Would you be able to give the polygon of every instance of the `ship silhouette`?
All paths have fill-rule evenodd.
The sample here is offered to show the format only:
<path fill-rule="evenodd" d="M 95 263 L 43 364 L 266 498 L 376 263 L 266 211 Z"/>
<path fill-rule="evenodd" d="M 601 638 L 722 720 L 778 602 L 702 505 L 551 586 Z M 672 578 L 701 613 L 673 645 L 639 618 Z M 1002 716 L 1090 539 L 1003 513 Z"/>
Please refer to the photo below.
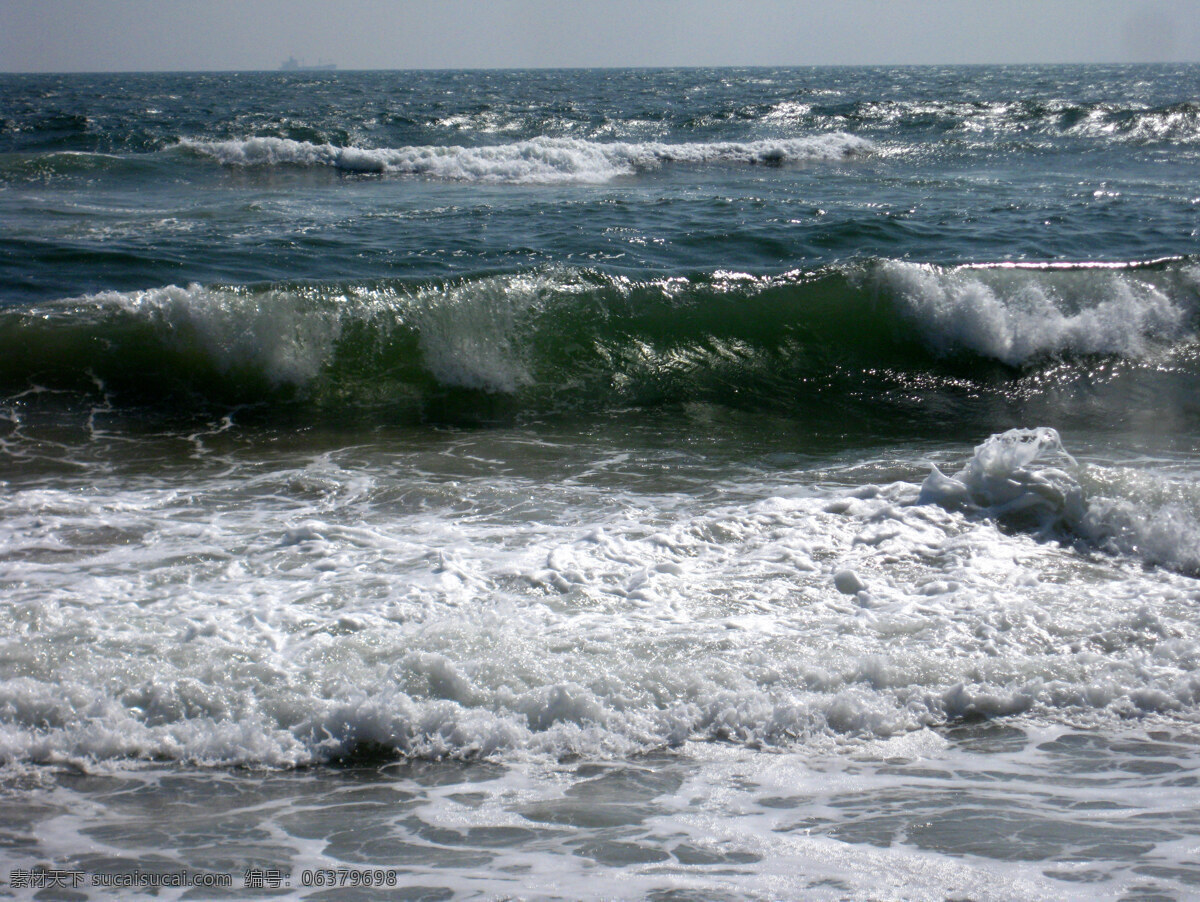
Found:
<path fill-rule="evenodd" d="M 337 69 L 337 63 L 327 63 L 320 60 L 314 65 L 309 65 L 302 61 L 298 61 L 294 56 L 291 56 L 279 66 L 280 71 L 331 71 Z"/>

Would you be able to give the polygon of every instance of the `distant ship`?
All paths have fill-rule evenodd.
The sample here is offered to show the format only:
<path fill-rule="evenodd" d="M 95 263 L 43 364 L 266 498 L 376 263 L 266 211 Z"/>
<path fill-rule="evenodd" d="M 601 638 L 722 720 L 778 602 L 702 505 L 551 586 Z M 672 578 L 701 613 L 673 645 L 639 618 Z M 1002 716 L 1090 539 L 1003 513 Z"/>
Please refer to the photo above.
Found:
<path fill-rule="evenodd" d="M 310 65 L 300 62 L 292 55 L 278 67 L 283 71 L 331 71 L 337 69 L 337 64 L 333 63 L 325 63 L 320 61 L 315 65 Z"/>

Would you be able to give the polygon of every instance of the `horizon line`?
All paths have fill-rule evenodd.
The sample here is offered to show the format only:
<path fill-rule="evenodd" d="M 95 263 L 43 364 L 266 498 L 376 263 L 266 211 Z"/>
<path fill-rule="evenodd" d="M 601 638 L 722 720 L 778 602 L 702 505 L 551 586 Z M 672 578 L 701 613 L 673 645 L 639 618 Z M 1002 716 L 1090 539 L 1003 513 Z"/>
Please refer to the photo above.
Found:
<path fill-rule="evenodd" d="M 373 72 L 425 72 L 606 71 L 736 69 L 779 69 L 962 68 L 1039 67 L 1073 67 L 1200 66 L 1200 60 L 1157 60 L 1143 61 L 958 62 L 900 63 L 798 63 L 776 64 L 765 63 L 743 64 L 730 63 L 714 64 L 668 64 L 553 66 L 538 65 L 516 66 L 450 66 L 358 67 L 312 68 L 284 69 L 280 67 L 233 69 L 212 68 L 180 69 L 89 69 L 67 70 L 0 70 L 0 75 L 138 75 L 161 74 L 273 74 L 288 75 L 339 74 Z"/>

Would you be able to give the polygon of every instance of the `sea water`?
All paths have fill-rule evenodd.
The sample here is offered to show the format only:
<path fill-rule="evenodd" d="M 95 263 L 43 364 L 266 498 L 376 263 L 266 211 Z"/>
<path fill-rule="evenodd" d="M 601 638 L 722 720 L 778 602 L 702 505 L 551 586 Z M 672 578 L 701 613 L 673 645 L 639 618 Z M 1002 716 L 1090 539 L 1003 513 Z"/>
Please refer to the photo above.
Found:
<path fill-rule="evenodd" d="M 160 898 L 1183 899 L 1200 889 L 1200 66 L 91 75 L 0 76 L 0 893 L 58 899 L 154 892 Z"/>

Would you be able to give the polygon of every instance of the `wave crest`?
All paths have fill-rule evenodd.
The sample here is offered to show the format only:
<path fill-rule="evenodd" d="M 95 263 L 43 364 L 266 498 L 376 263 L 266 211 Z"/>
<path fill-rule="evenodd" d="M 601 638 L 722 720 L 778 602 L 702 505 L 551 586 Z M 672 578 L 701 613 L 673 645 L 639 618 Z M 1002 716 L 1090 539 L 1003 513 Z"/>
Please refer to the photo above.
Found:
<path fill-rule="evenodd" d="M 868 153 L 873 145 L 868 140 L 842 132 L 803 137 L 736 142 L 684 143 L 609 143 L 562 137 L 541 137 L 505 144 L 472 147 L 456 146 L 421 146 L 394 148 L 359 148 L 267 137 L 220 141 L 181 139 L 178 146 L 230 166 L 328 166 L 351 172 L 409 174 L 438 179 L 492 183 L 544 184 L 563 183 L 599 183 L 672 164 L 779 165 L 848 158 Z"/>
<path fill-rule="evenodd" d="M 379 404 L 421 405 L 448 392 L 466 392 L 486 407 L 499 399 L 523 411 L 702 401 L 762 409 L 802 410 L 818 398 L 879 400 L 882 394 L 912 405 L 932 391 L 1002 394 L 1023 377 L 1056 368 L 1057 378 L 1090 380 L 1096 357 L 1111 357 L 1149 370 L 1168 360 L 1183 381 L 1174 396 L 1187 396 L 1200 327 L 1200 277 L 1190 261 L 1169 261 L 1143 266 L 1032 268 L 947 267 L 882 261 L 770 276 L 727 273 L 638 281 L 582 269 L 561 268 L 431 283 L 383 282 L 166 287 L 134 292 L 108 292 L 0 314 L 0 393 L 10 394 L 35 386 L 89 390 L 98 381 L 115 394 L 161 402 L 244 403 L 290 399 L 318 409 L 370 408 Z"/>
<path fill-rule="evenodd" d="M 970 351 L 1015 367 L 1051 356 L 1108 355 L 1140 359 L 1158 348 L 1194 338 L 1200 305 L 1200 269 L 1188 266 L 1179 271 L 1179 280 L 1164 284 L 1126 269 L 1064 267 L 1056 268 L 949 268 L 889 261 L 872 270 L 879 290 L 892 298 L 900 314 L 915 324 L 930 347 L 941 354 Z"/>

